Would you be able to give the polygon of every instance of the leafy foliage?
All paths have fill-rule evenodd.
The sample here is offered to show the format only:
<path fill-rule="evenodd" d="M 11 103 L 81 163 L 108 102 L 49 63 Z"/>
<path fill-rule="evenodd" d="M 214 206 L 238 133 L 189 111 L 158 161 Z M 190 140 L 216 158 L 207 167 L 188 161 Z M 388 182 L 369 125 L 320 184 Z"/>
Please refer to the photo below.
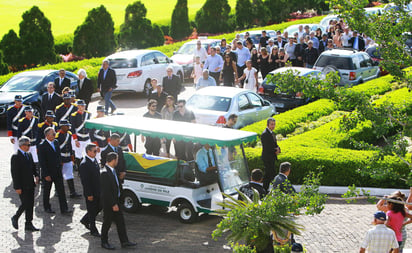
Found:
<path fill-rule="evenodd" d="M 189 21 L 187 4 L 187 0 L 178 0 L 172 14 L 170 30 L 170 36 L 176 40 L 180 40 L 190 35 L 191 30 Z"/>
<path fill-rule="evenodd" d="M 299 193 L 293 194 L 284 194 L 278 189 L 274 189 L 260 202 L 259 195 L 256 190 L 252 200 L 239 191 L 239 193 L 244 201 L 238 200 L 229 195 L 225 195 L 226 201 L 220 204 L 224 209 L 218 210 L 218 214 L 225 218 L 217 225 L 217 229 L 213 231 L 212 238 L 221 237 L 226 232 L 230 231 L 226 239 L 230 242 L 237 243 L 241 241 L 245 241 L 250 245 L 256 248 L 257 251 L 264 249 L 270 243 L 269 236 L 270 232 L 274 231 L 282 237 L 287 236 L 287 230 L 299 236 L 303 227 L 294 221 L 294 216 L 303 214 L 310 215 L 317 214 L 321 212 L 326 201 L 326 196 L 318 192 L 318 188 L 320 181 L 320 174 L 310 174 L 304 181 L 304 185 Z"/>
<path fill-rule="evenodd" d="M 19 26 L 20 27 L 19 34 L 20 39 L 21 43 L 22 53 L 22 62 L 30 66 L 35 66 L 39 64 L 55 63 L 57 60 L 56 55 L 54 49 L 54 41 L 53 36 L 51 30 L 51 25 L 50 21 L 46 18 L 41 10 L 37 6 L 33 6 L 31 9 L 23 13 L 22 17 L 23 19 Z"/>
<path fill-rule="evenodd" d="M 4 35 L 0 43 L 0 49 L 3 51 L 4 55 L 4 61 L 10 66 L 14 69 L 17 70 L 22 68 L 23 62 L 22 47 L 20 39 L 14 30 L 10 30 L 7 34 Z"/>
<path fill-rule="evenodd" d="M 199 32 L 216 33 L 228 32 L 232 29 L 229 26 L 229 19 L 230 19 L 229 15 L 231 8 L 227 1 L 228 0 L 206 0 L 206 1 L 202 8 L 196 13 L 196 17 L 195 19 L 197 26 Z"/>
<path fill-rule="evenodd" d="M 236 13 L 235 18 L 237 27 L 242 28 L 247 28 L 256 25 L 263 25 L 267 24 L 270 19 L 270 11 L 266 5 L 264 4 L 262 0 L 237 0 L 236 5 Z"/>
<path fill-rule="evenodd" d="M 73 51 L 73 34 L 65 34 L 67 35 L 56 36 L 55 41 L 55 50 L 57 54 L 61 54 L 65 55 L 68 54 Z"/>
<path fill-rule="evenodd" d="M 4 59 L 2 51 L 0 51 L 0 74 L 5 74 L 9 73 L 9 70 L 7 65 L 4 61 Z"/>
<path fill-rule="evenodd" d="M 141 1 L 137 1 L 132 4 L 129 4 L 126 9 L 124 23 L 120 26 L 119 41 L 120 47 L 125 49 L 142 48 L 146 48 L 152 46 L 157 46 L 162 45 L 164 41 L 163 37 L 163 33 L 157 25 L 155 30 L 150 20 L 146 18 L 147 10 L 143 3 Z"/>
<path fill-rule="evenodd" d="M 77 27 L 74 33 L 73 48 L 74 54 L 86 57 L 86 58 L 95 57 L 105 56 L 113 52 L 114 52 L 116 45 L 114 35 L 114 23 L 110 14 L 102 4 L 101 6 L 90 10 L 83 24 Z"/>

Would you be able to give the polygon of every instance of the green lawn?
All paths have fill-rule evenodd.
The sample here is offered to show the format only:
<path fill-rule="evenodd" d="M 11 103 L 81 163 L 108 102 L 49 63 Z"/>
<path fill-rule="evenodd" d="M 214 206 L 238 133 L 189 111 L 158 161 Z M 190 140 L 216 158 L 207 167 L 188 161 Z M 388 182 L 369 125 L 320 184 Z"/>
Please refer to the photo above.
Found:
<path fill-rule="evenodd" d="M 18 34 L 19 24 L 22 20 L 21 16 L 26 10 L 30 9 L 33 5 L 37 5 L 51 22 L 53 35 L 72 34 L 78 25 L 82 23 L 87 15 L 88 11 L 103 4 L 111 14 L 116 27 L 120 26 L 123 22 L 125 10 L 128 4 L 135 2 L 135 0 L 120 0 L 116 1 L 110 0 L 93 0 L 85 1 L 73 0 L 69 1 L 65 0 L 44 0 L 40 1 L 18 0 L 0 0 L 0 8 L 1 12 L 0 19 L 0 38 L 11 29 L 14 29 Z M 171 15 L 177 0 L 141 0 L 145 5 L 148 11 L 147 16 L 153 22 L 163 24 L 170 22 Z M 194 18 L 197 10 L 201 8 L 205 0 L 188 0 L 189 17 Z M 234 10 L 236 0 L 227 0 Z"/>

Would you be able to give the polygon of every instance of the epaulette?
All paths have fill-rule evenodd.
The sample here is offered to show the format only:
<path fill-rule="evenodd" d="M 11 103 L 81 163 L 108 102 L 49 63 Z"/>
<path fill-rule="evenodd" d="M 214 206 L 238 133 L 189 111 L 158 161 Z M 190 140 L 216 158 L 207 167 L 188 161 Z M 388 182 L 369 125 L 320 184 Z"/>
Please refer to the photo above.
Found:
<path fill-rule="evenodd" d="M 56 132 L 55 138 L 58 138 L 59 137 L 59 133 L 61 132 Z"/>
<path fill-rule="evenodd" d="M 74 106 L 77 107 L 79 106 L 75 103 L 70 103 Z"/>
<path fill-rule="evenodd" d="M 14 105 L 12 105 L 8 107 L 7 111 L 14 107 Z"/>
<path fill-rule="evenodd" d="M 20 122 L 20 123 L 24 121 L 23 120 L 26 118 L 24 117 L 21 118 L 17 121 Z"/>
<path fill-rule="evenodd" d="M 53 125 L 58 126 L 58 123 L 56 122 L 52 122 Z"/>
<path fill-rule="evenodd" d="M 72 132 L 70 131 L 66 132 L 69 133 L 71 136 L 72 134 Z"/>
<path fill-rule="evenodd" d="M 42 122 L 38 124 L 38 127 L 41 128 L 45 123 L 46 122 Z"/>
<path fill-rule="evenodd" d="M 32 117 L 38 119 L 38 117 L 36 116 L 34 116 Z"/>
<path fill-rule="evenodd" d="M 73 113 L 70 115 L 74 117 L 77 115 L 77 111 Z"/>
<path fill-rule="evenodd" d="M 56 110 L 61 108 L 64 104 L 64 102 L 60 104 L 61 105 L 56 106 Z"/>

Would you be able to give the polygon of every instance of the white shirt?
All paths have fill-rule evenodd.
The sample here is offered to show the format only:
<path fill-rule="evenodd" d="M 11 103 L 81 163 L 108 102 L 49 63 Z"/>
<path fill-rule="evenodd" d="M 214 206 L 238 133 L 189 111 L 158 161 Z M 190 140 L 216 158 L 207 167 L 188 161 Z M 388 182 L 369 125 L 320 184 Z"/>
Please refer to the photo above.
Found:
<path fill-rule="evenodd" d="M 343 33 L 341 37 L 342 43 L 344 47 L 348 47 L 350 46 L 348 40 L 349 42 L 349 40 L 352 36 L 352 35 L 349 31 L 348 33 L 349 34 Z"/>
<path fill-rule="evenodd" d="M 85 157 L 89 158 L 92 162 L 96 162 L 96 158 L 92 158 L 86 154 Z"/>
<path fill-rule="evenodd" d="M 255 75 L 257 72 L 257 70 L 256 69 L 252 67 L 251 70 L 249 70 L 246 68 L 244 69 L 244 73 L 246 77 L 245 77 L 244 81 L 244 85 L 243 87 L 244 89 L 248 89 L 254 91 L 256 91 L 256 79 Z"/>
<path fill-rule="evenodd" d="M 367 232 L 364 240 L 362 244 L 361 243 L 361 248 L 368 249 L 368 253 L 387 253 L 392 248 L 400 248 L 396 239 L 395 232 L 384 224 L 378 224 Z"/>
<path fill-rule="evenodd" d="M 194 57 L 195 59 L 197 55 L 198 56 L 200 57 L 200 61 L 202 62 L 206 61 L 206 59 L 208 55 L 205 48 L 203 47 L 202 47 L 199 49 L 197 49 L 197 45 L 194 51 Z"/>

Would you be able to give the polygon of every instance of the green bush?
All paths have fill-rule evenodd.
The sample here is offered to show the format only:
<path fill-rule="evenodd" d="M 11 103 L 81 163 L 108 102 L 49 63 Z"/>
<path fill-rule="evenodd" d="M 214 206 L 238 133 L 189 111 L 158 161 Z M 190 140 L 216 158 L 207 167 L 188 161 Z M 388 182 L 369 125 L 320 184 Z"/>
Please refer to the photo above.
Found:
<path fill-rule="evenodd" d="M 70 53 L 71 51 L 72 53 L 73 43 L 73 35 L 71 34 L 65 34 L 67 35 L 56 36 L 55 41 L 55 50 L 57 54 L 61 54 L 65 55 Z"/>
<path fill-rule="evenodd" d="M 326 99 L 321 99 L 304 106 L 298 107 L 292 110 L 274 116 L 276 123 L 275 134 L 281 134 L 284 136 L 294 131 L 298 123 L 316 120 L 321 117 L 328 115 L 334 111 L 336 107 L 333 101 Z M 263 132 L 266 127 L 266 119 L 252 124 L 241 129 L 241 130 L 254 132 L 259 135 Z"/>

